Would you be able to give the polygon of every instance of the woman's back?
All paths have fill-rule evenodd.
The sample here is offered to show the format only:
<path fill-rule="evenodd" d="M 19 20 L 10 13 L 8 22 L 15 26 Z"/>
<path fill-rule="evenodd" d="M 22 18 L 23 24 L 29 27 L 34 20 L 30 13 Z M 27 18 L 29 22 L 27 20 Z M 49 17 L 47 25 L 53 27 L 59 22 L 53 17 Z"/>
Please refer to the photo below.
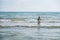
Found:
<path fill-rule="evenodd" d="M 38 25 L 40 25 L 40 16 L 38 16 L 37 22 L 38 20 Z"/>

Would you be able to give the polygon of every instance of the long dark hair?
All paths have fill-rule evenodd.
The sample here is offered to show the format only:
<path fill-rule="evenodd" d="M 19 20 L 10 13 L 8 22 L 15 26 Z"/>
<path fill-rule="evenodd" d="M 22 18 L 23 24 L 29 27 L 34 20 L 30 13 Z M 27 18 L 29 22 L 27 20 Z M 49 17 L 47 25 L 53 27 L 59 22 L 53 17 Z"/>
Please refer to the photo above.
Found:
<path fill-rule="evenodd" d="M 40 16 L 38 16 L 38 20 L 40 20 Z"/>

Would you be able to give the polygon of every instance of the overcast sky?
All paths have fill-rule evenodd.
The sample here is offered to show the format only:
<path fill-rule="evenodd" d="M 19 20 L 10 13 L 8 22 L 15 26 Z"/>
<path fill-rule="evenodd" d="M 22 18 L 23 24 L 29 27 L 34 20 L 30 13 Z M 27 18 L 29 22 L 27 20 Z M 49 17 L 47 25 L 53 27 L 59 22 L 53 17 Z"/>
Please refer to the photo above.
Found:
<path fill-rule="evenodd" d="M 38 12 L 36 11 L 42 12 L 46 12 L 44 11 L 49 12 L 60 12 L 60 0 L 0 0 L 0 11 L 31 11 Z"/>

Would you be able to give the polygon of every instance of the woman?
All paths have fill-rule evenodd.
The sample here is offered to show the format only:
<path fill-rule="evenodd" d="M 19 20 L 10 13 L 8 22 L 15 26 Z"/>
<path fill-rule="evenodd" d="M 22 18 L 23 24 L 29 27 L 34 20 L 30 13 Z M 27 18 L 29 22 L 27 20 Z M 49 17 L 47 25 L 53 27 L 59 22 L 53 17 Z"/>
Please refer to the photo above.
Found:
<path fill-rule="evenodd" d="M 38 20 L 38 25 L 40 25 L 40 16 L 38 16 L 37 22 Z"/>

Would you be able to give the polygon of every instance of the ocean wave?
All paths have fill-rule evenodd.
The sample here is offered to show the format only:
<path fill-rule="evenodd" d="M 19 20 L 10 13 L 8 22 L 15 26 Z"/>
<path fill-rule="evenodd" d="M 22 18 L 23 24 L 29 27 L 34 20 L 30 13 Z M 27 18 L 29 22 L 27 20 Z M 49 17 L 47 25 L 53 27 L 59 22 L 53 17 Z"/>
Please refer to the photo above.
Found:
<path fill-rule="evenodd" d="M 9 18 L 5 19 L 0 19 L 0 21 L 5 22 L 3 21 L 8 22 L 13 21 L 11 22 L 16 21 L 21 21 L 32 22 L 37 22 L 37 19 L 35 19 L 29 18 L 31 19 L 27 18 Z M 55 19 L 57 18 L 53 19 L 55 18 L 45 19 L 41 18 L 41 22 L 54 22 L 52 23 L 57 22 L 55 23 L 60 22 L 60 19 Z"/>

